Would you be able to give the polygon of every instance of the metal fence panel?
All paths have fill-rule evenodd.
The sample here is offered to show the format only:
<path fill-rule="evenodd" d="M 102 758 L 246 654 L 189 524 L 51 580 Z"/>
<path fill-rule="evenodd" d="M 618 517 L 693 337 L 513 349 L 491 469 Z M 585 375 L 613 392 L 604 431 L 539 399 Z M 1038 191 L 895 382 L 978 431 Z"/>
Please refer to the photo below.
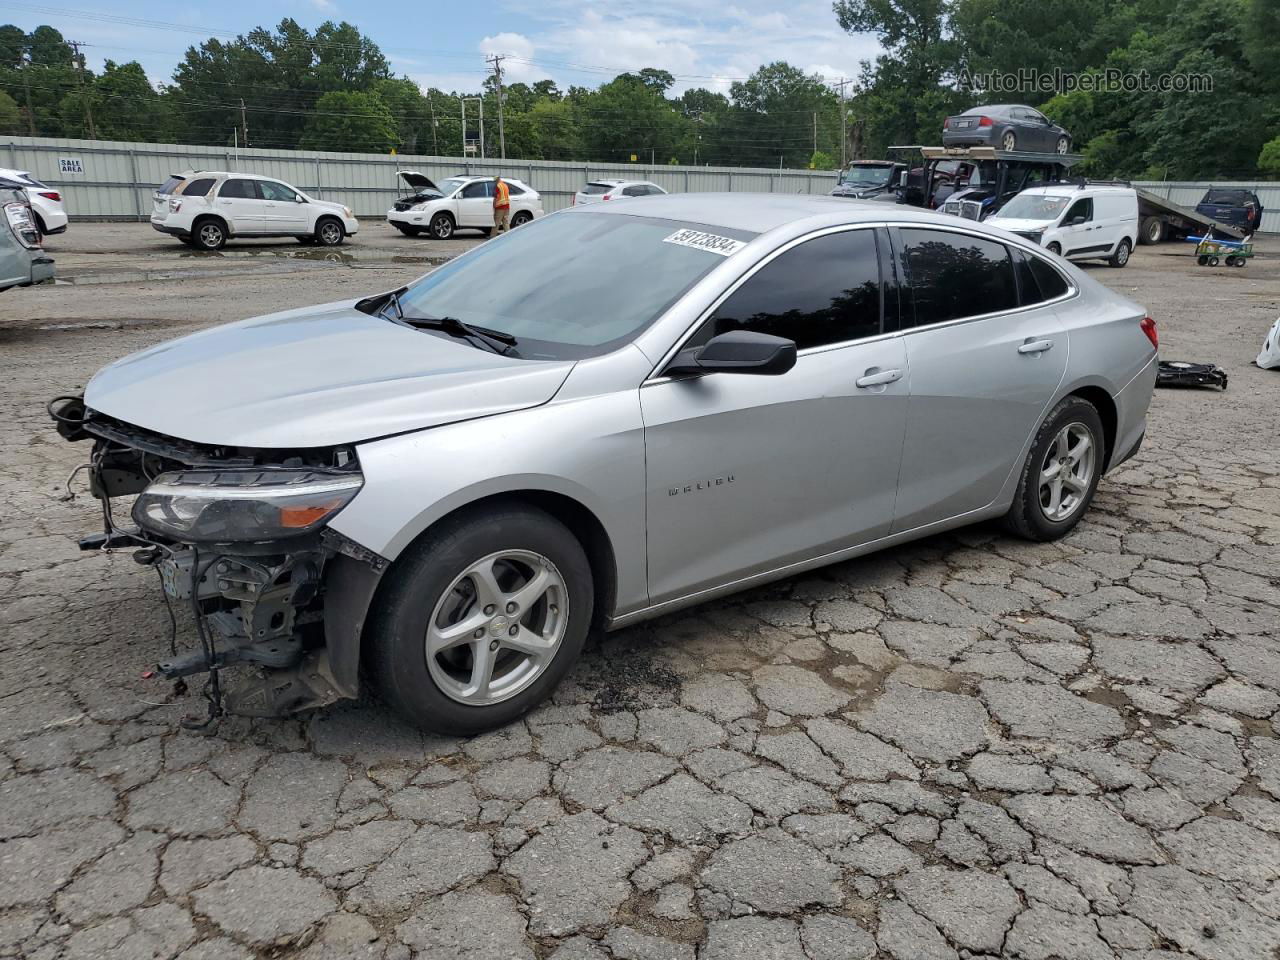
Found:
<path fill-rule="evenodd" d="M 0 142 L 0 165 L 27 171 L 64 193 L 68 212 L 73 219 L 148 219 L 154 190 L 172 174 L 190 170 L 223 170 L 254 173 L 281 179 L 318 198 L 346 203 L 361 217 L 381 217 L 396 198 L 408 191 L 397 175 L 399 170 L 416 170 L 435 180 L 458 174 L 488 175 L 501 174 L 523 180 L 539 192 L 548 212 L 570 205 L 574 193 L 590 178 L 649 179 L 671 192 L 718 191 L 827 194 L 836 179 L 833 171 L 785 170 L 633 164 L 609 164 L 446 157 L 276 150 L 44 138 L 12 137 Z M 62 172 L 61 159 L 79 160 L 82 172 Z"/>
<path fill-rule="evenodd" d="M 565 162 L 350 153 L 278 150 L 46 138 L 12 137 L 0 142 L 0 165 L 30 172 L 65 194 L 68 211 L 73 219 L 148 219 L 153 191 L 172 174 L 189 170 L 235 170 L 280 178 L 319 198 L 347 203 L 360 217 L 380 217 L 406 189 L 398 177 L 398 170 L 417 170 L 436 180 L 457 174 L 501 174 L 523 180 L 539 192 L 548 211 L 564 208 L 586 180 L 607 178 L 652 180 L 671 192 L 702 192 L 711 191 L 828 194 L 836 179 L 833 171 Z M 1224 182 L 1142 182 L 1134 184 L 1184 206 L 1194 207 L 1210 186 L 1248 188 L 1256 191 L 1264 208 L 1262 230 L 1280 233 L 1280 183 Z M 79 160 L 83 172 L 63 172 L 60 160 Z"/>

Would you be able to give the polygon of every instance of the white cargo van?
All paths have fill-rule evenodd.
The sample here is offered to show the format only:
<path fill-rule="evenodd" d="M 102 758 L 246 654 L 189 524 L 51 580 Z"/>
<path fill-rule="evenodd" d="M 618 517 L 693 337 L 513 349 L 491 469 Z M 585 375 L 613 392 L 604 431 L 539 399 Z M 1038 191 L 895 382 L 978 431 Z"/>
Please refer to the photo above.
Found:
<path fill-rule="evenodd" d="M 1032 188 L 1022 191 L 985 222 L 1033 240 L 1051 252 L 1072 259 L 1107 259 L 1112 266 L 1125 267 L 1136 242 L 1138 226 L 1138 202 L 1136 190 L 1127 186 L 1061 183 Z"/>

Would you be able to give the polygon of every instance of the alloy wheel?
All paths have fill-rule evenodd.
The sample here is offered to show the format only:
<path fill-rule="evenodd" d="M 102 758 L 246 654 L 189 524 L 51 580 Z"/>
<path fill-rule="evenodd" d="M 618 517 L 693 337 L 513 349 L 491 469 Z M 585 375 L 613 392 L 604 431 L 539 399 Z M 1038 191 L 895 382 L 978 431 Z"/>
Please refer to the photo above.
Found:
<path fill-rule="evenodd" d="M 215 224 L 211 223 L 206 223 L 200 227 L 199 234 L 199 238 L 201 245 L 208 249 L 215 249 L 222 244 L 223 237 L 223 233 L 221 228 Z"/>
<path fill-rule="evenodd" d="M 426 630 L 425 653 L 431 678 L 445 695 L 468 706 L 484 706 L 505 701 L 531 685 L 550 665 L 567 630 L 567 583 L 552 562 L 541 554 L 522 550 L 505 550 L 480 558 L 458 575 L 436 604 Z"/>
<path fill-rule="evenodd" d="M 1004 134 L 1002 141 L 1002 146 L 1005 151 L 1013 151 L 1016 147 L 1016 137 L 1011 131 Z"/>
<path fill-rule="evenodd" d="M 1057 153 L 1061 155 L 1067 154 L 1069 150 L 1069 141 L 1065 138 L 1060 138 L 1057 143 Z"/>
<path fill-rule="evenodd" d="M 331 221 L 327 221 L 321 225 L 319 232 L 319 239 L 323 244 L 331 246 L 339 243 L 342 237 L 342 230 L 337 224 Z"/>
<path fill-rule="evenodd" d="M 1054 522 L 1062 522 L 1071 517 L 1083 504 L 1092 482 L 1096 459 L 1096 450 L 1090 430 L 1081 422 L 1072 422 L 1062 427 L 1049 447 L 1040 470 L 1038 490 L 1040 506 L 1046 518 Z"/>

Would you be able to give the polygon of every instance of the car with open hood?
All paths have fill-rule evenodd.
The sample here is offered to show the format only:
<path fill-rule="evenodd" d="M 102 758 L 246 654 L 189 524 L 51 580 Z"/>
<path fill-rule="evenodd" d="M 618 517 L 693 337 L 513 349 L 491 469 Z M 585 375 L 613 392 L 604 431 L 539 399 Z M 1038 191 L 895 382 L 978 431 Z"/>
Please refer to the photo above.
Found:
<path fill-rule="evenodd" d="M 414 171 L 400 171 L 399 176 L 416 192 L 396 200 L 387 214 L 387 222 L 405 235 L 416 236 L 424 232 L 436 239 L 449 239 L 458 229 L 476 229 L 488 236 L 494 228 L 493 204 L 495 181 L 491 176 L 460 175 L 434 182 L 424 174 Z M 521 226 L 545 214 L 539 194 L 520 179 L 503 177 L 509 191 L 511 227 Z"/>
<path fill-rule="evenodd" d="M 220 326 L 150 348 L 102 368 L 79 395 L 50 404 L 62 436 L 87 445 L 88 479 L 105 529 L 81 545 L 130 549 L 137 563 L 158 569 L 166 597 L 188 609 L 198 643 L 155 667 L 162 678 L 209 672 L 209 710 L 275 716 L 357 695 L 364 676 L 400 715 L 429 730 L 471 734 L 512 721 L 547 697 L 574 664 L 591 629 L 611 629 L 899 543 L 995 517 L 1029 540 L 1059 539 L 1082 519 L 1104 474 L 1138 450 L 1156 373 L 1156 328 L 1144 310 L 1028 240 L 986 225 L 914 209 L 801 195 L 683 194 L 569 208 L 471 249 L 404 287 Z M 225 671 L 244 670 L 243 683 L 223 694 Z"/>

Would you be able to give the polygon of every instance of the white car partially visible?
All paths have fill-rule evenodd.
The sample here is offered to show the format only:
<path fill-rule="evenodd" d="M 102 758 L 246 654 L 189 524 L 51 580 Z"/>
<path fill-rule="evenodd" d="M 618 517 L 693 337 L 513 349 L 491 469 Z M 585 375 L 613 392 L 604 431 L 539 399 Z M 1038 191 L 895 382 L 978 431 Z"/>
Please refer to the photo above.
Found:
<path fill-rule="evenodd" d="M 0 180 L 8 180 L 24 189 L 36 219 L 36 224 L 41 234 L 46 236 L 65 232 L 69 223 L 61 192 L 50 187 L 37 179 L 30 172 L 11 169 L 0 168 Z"/>
<path fill-rule="evenodd" d="M 611 179 L 591 180 L 575 194 L 572 202 L 574 206 L 623 198 L 667 194 L 663 188 L 649 181 Z"/>
<path fill-rule="evenodd" d="M 418 171 L 400 171 L 400 176 L 415 192 L 397 200 L 387 214 L 388 223 L 406 235 L 415 236 L 425 231 L 436 239 L 449 239 L 457 229 L 477 229 L 486 234 L 491 233 L 495 225 L 493 203 L 495 181 L 493 177 L 460 175 L 435 182 Z M 517 227 L 545 215 L 539 194 L 520 179 L 502 177 L 509 190 L 511 227 Z"/>

